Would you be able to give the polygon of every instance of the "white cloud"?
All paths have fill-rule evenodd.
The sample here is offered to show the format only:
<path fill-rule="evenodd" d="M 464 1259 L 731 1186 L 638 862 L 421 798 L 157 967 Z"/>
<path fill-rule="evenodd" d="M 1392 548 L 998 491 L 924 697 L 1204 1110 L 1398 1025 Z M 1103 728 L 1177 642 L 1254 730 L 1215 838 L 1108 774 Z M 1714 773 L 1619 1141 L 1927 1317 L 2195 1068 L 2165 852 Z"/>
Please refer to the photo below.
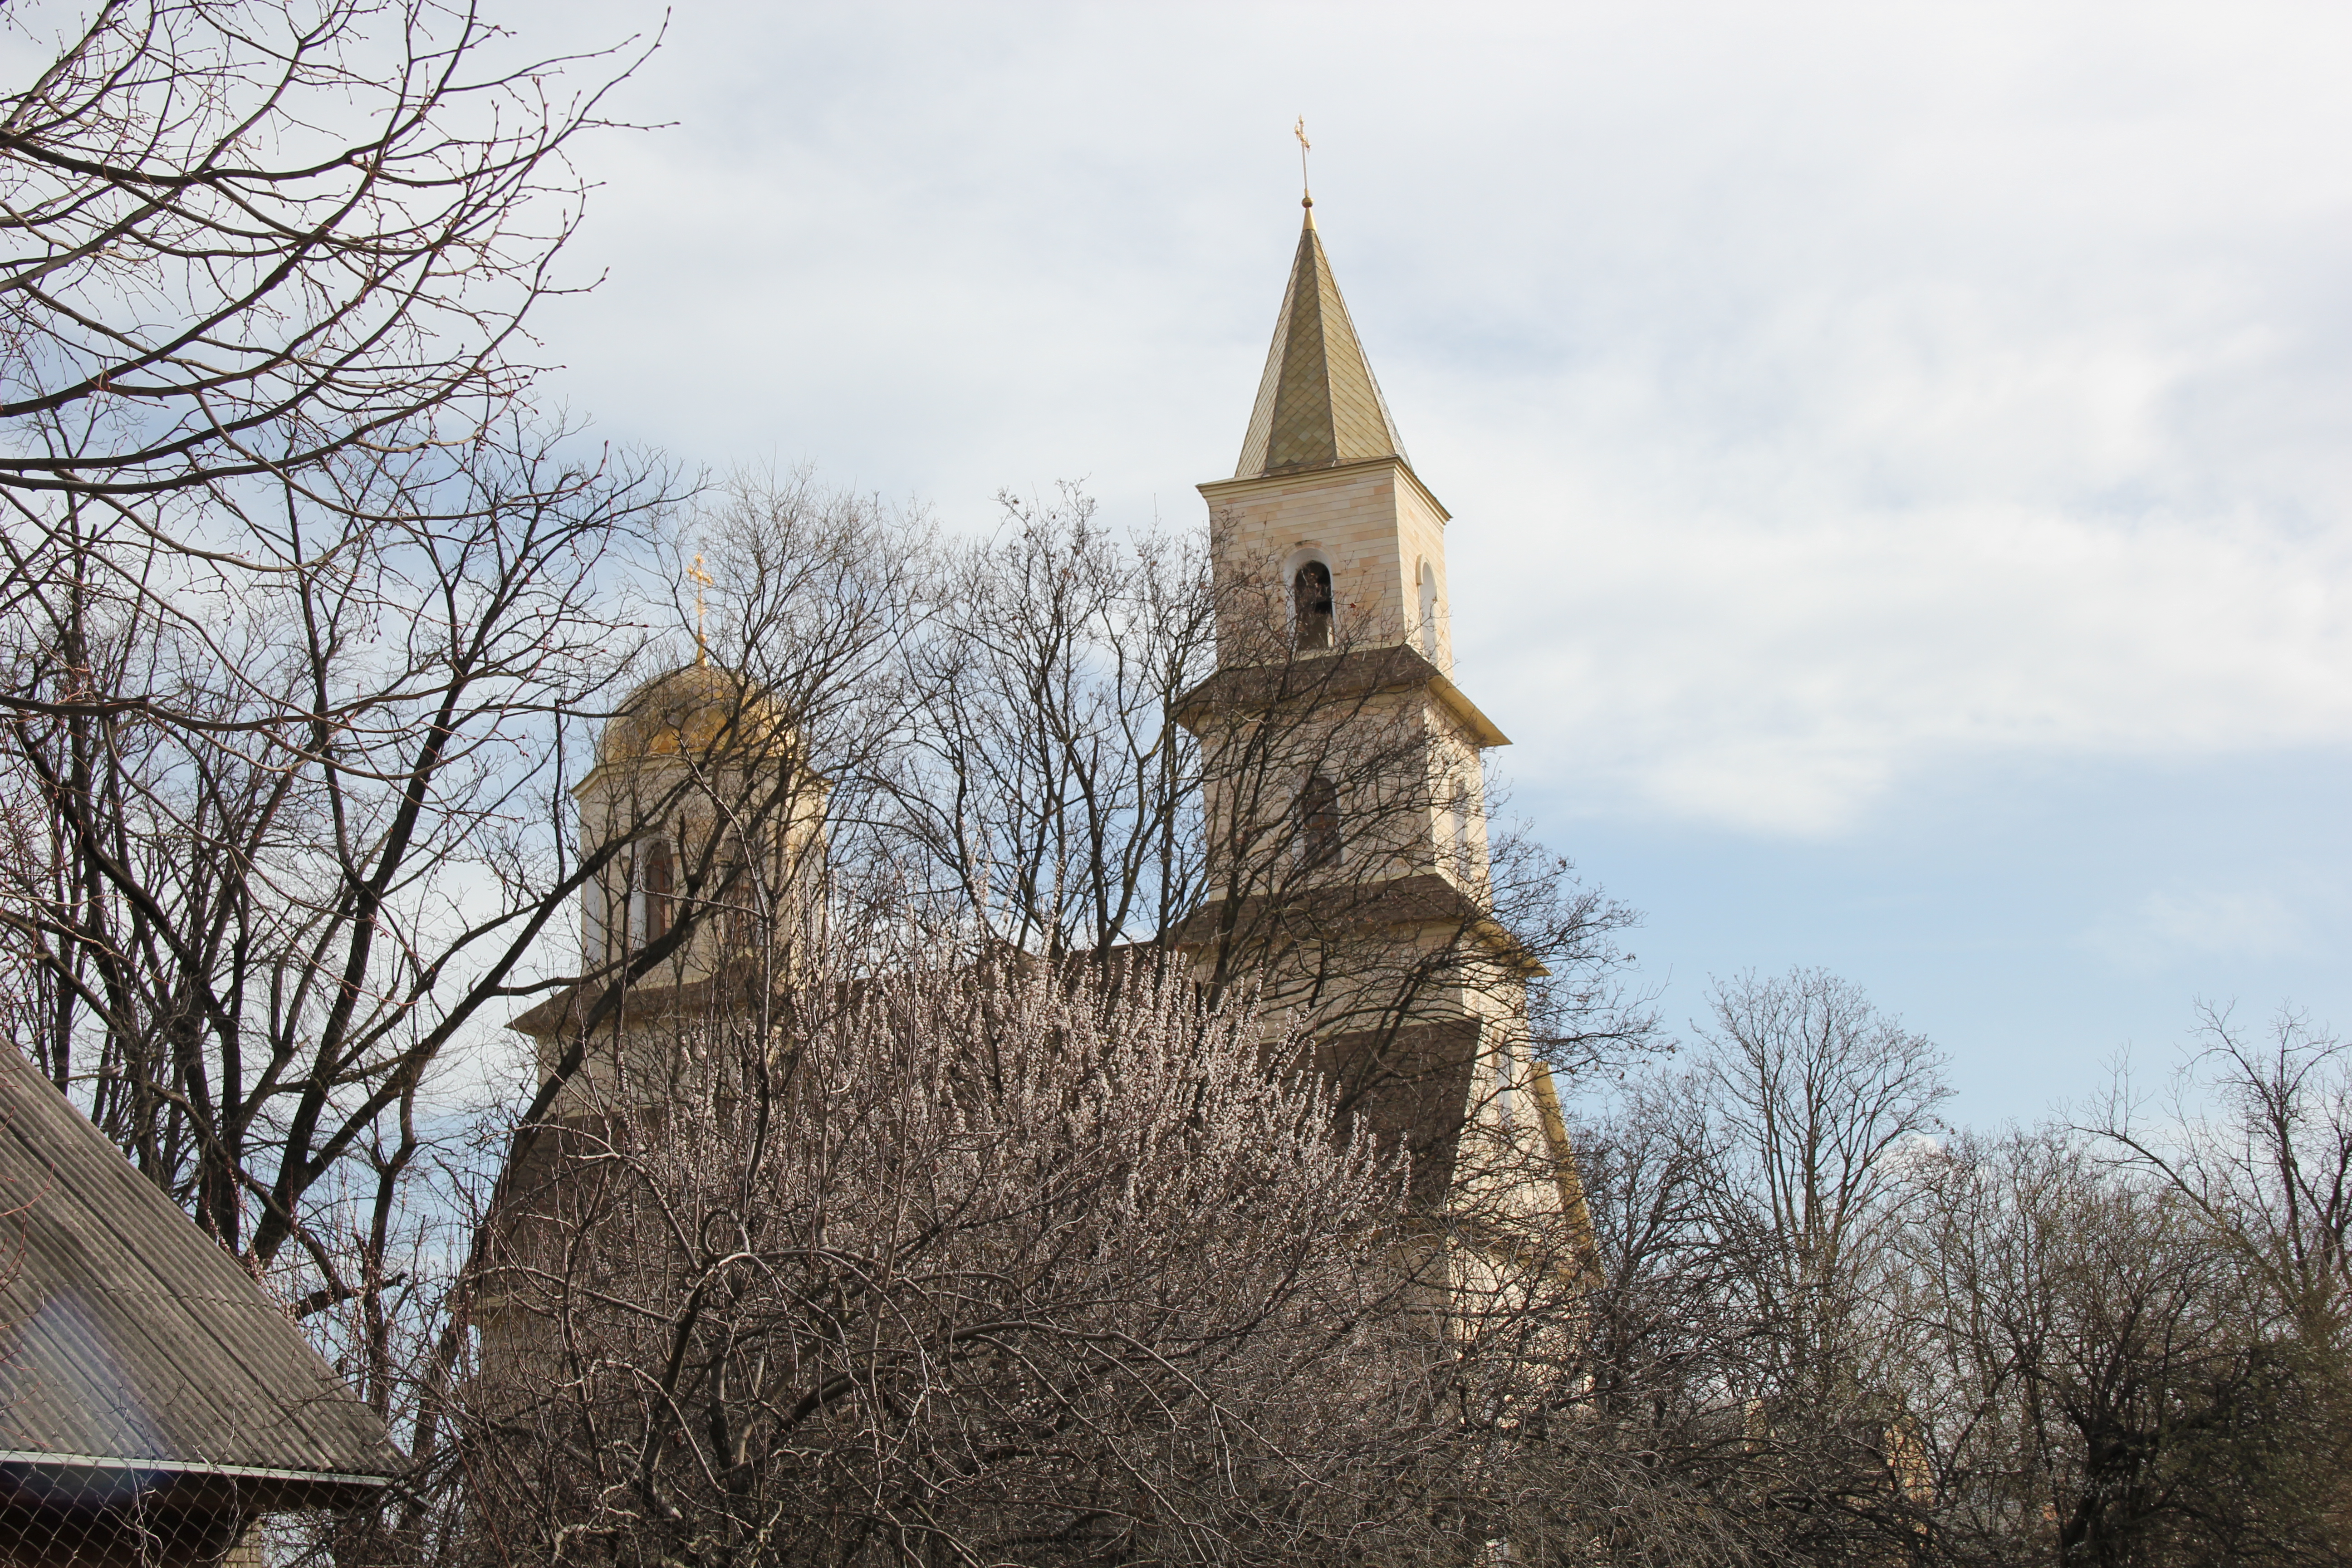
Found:
<path fill-rule="evenodd" d="M 2320 942 L 2311 912 L 2275 888 L 2176 887 L 2151 891 L 2098 922 L 2084 934 L 2084 945 L 2120 967 L 2146 973 L 2188 957 L 2221 956 L 2233 959 L 2273 960 L 2313 954 Z"/>
<path fill-rule="evenodd" d="M 2342 590 L 2352 546 L 2352 101 L 2337 82 L 2352 15 L 2309 5 L 1783 5 L 762 8 L 691 7 L 629 107 L 680 128 L 593 153 L 607 187 L 581 258 L 615 269 L 605 291 L 549 318 L 573 396 L 609 426 L 716 459 L 776 454 L 979 521 L 992 489 L 1085 473 L 1117 511 L 1196 518 L 1190 485 L 1224 471 L 1236 447 L 1289 249 L 1292 115 L 1316 129 L 1318 211 L 1343 286 L 1423 476 L 1456 511 L 1454 577 L 1469 688 L 1523 742 L 1511 769 L 1559 801 L 1781 832 L 1834 833 L 1935 770 L 1985 757 L 2190 756 L 2352 742 L 2352 628 Z M 618 8 L 544 12 L 563 27 L 614 25 Z"/>
<path fill-rule="evenodd" d="M 2341 595 L 2342 542 L 2330 538 L 2288 549 L 2271 530 L 2237 521 L 2121 520 L 1980 503 L 1779 522 L 1703 513 L 1618 511 L 1630 540 L 1583 521 L 1496 558 L 1483 622 L 1462 638 L 1476 650 L 1466 681 L 1496 693 L 1490 708 L 1529 742 L 1514 768 L 1527 776 L 1573 781 L 1585 800 L 1618 810 L 1664 809 L 1767 828 L 1832 831 L 1901 778 L 1966 755 L 2183 756 L 2340 742 L 2352 733 L 2352 626 Z M 1548 626 L 1543 645 L 1509 633 L 1519 624 Z"/>

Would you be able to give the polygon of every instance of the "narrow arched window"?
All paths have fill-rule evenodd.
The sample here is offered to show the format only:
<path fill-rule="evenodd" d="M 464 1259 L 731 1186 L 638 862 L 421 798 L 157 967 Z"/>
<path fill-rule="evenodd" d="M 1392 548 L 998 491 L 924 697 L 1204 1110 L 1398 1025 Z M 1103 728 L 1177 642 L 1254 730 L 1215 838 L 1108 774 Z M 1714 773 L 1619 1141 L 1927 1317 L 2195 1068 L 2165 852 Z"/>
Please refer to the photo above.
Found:
<path fill-rule="evenodd" d="M 642 889 L 645 904 L 645 940 L 649 943 L 664 935 L 671 925 L 674 897 L 676 893 L 673 861 L 669 843 L 658 838 L 649 841 L 645 847 Z"/>
<path fill-rule="evenodd" d="M 1420 642 L 1424 655 L 1434 662 L 1437 655 L 1437 584 L 1433 566 L 1426 560 L 1422 560 L 1419 568 Z"/>
<path fill-rule="evenodd" d="M 1335 864 L 1339 856 L 1341 836 L 1337 785 L 1318 773 L 1309 777 L 1301 795 L 1301 842 L 1303 858 L 1307 867 L 1318 868 Z"/>
<path fill-rule="evenodd" d="M 715 872 L 712 896 L 713 921 L 722 946 L 729 952 L 740 953 L 762 950 L 774 938 L 772 922 L 777 881 L 783 873 L 779 856 L 762 854 L 732 836 L 723 847 Z"/>
<path fill-rule="evenodd" d="M 1321 562 L 1309 561 L 1297 569 L 1294 581 L 1294 605 L 1297 647 L 1303 650 L 1328 649 L 1333 642 L 1333 587 L 1329 567 Z"/>
<path fill-rule="evenodd" d="M 740 951 L 752 945 L 755 931 L 753 915 L 755 891 L 749 868 L 739 843 L 729 843 L 718 867 L 717 895 L 722 912 L 719 922 L 720 941 L 730 951 Z"/>

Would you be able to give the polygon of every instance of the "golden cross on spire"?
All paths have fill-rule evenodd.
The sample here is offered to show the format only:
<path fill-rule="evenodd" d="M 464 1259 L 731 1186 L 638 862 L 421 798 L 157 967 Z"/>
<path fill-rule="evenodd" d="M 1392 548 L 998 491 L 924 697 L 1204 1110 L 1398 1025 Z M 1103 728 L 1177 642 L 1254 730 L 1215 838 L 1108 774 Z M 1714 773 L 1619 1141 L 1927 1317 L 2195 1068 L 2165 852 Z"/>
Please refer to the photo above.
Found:
<path fill-rule="evenodd" d="M 1294 127 L 1294 133 L 1301 147 L 1302 189 L 1302 205 L 1308 208 L 1312 207 L 1311 189 L 1308 183 L 1307 167 L 1307 157 L 1311 145 L 1304 127 L 1304 120 L 1301 114 Z"/>
<path fill-rule="evenodd" d="M 705 568 L 702 555 L 698 552 L 686 575 L 696 584 L 695 599 L 697 648 L 697 664 L 708 663 L 704 629 L 705 607 L 704 591 L 714 580 Z"/>

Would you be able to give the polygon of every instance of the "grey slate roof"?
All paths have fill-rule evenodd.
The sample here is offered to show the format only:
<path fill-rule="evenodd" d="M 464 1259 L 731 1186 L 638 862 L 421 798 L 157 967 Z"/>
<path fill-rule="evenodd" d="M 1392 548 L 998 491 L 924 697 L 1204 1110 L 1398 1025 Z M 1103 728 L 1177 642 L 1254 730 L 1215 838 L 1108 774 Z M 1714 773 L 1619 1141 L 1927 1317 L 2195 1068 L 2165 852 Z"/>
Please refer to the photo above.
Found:
<path fill-rule="evenodd" d="M 13 1050 L 0 1044 L 0 1470 L 21 1497 L 26 1471 L 68 1466 L 86 1475 L 151 1479 L 201 1475 L 338 1489 L 381 1484 L 403 1464 L 381 1424 L 227 1255 L 129 1164 L 108 1140 Z"/>

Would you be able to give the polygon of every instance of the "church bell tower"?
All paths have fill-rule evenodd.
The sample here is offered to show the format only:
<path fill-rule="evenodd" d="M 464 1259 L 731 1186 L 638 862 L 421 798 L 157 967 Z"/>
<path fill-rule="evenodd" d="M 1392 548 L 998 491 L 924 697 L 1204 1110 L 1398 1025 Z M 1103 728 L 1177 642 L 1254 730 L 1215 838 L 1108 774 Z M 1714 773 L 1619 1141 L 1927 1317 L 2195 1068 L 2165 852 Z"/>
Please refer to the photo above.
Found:
<path fill-rule="evenodd" d="M 1455 685 L 1445 546 L 1449 512 L 1416 473 L 1368 362 L 1315 225 L 1310 198 L 1235 474 L 1198 487 L 1209 506 L 1218 596 L 1218 668 L 1192 697 L 1184 721 L 1200 738 L 1207 788 L 1209 900 L 1185 929 L 1197 973 L 1213 981 L 1252 976 L 1271 1006 L 1305 1020 L 1344 1110 L 1412 1142 L 1423 1196 L 1454 1206 L 1475 1143 L 1510 1142 L 1564 1170 L 1566 1152 L 1548 1075 L 1527 1054 L 1528 981 L 1544 973 L 1494 918 L 1480 756 L 1508 739 Z M 1507 1184 L 1539 1209 L 1551 1180 L 1528 1181 L 1525 1162 Z"/>
<path fill-rule="evenodd" d="M 1325 797 L 1307 805 L 1338 820 L 1299 829 L 1310 837 L 1337 827 L 1349 884 L 1435 876 L 1471 895 L 1484 883 L 1486 840 L 1479 755 L 1509 740 L 1454 684 L 1444 534 L 1451 514 L 1416 474 L 1360 342 L 1313 219 L 1310 199 L 1234 476 L 1198 486 L 1211 511 L 1211 547 L 1218 573 L 1219 671 L 1201 693 L 1202 710 L 1232 721 L 1239 710 L 1324 710 L 1319 721 L 1298 718 L 1302 745 L 1324 762 Z M 1257 836 L 1229 826 L 1213 837 L 1211 861 L 1245 859 Z M 1227 801 L 1223 815 L 1265 809 L 1272 802 Z M 1195 723 L 1212 747 L 1234 740 L 1229 721 L 1222 737 Z M 1213 789 L 1231 770 L 1211 763 Z"/>

